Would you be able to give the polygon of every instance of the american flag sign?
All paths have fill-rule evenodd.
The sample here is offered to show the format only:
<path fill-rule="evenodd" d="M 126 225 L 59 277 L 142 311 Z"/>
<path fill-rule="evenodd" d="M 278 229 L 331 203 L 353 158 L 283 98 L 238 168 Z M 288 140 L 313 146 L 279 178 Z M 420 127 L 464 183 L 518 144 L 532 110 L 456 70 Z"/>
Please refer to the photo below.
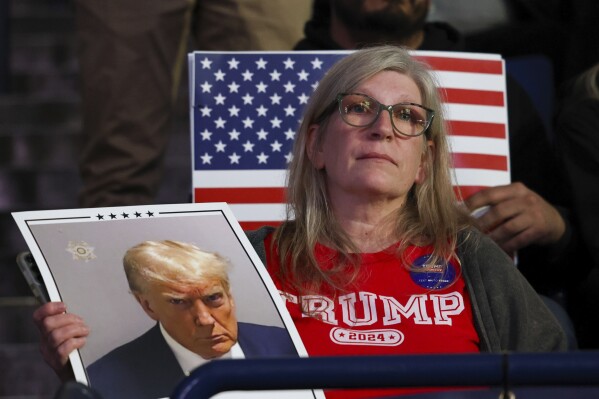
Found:
<path fill-rule="evenodd" d="M 285 216 L 285 190 L 286 166 L 290 159 L 293 140 L 301 119 L 303 109 L 322 76 L 336 61 L 350 53 L 349 51 L 320 51 L 296 52 L 194 52 L 189 55 L 192 150 L 193 202 L 227 202 L 244 229 L 251 229 L 266 224 L 277 225 Z M 484 187 L 510 183 L 505 74 L 504 62 L 499 55 L 446 52 L 413 51 L 413 55 L 429 64 L 435 72 L 440 83 L 450 134 L 450 142 L 454 165 L 454 184 L 465 198 Z"/>

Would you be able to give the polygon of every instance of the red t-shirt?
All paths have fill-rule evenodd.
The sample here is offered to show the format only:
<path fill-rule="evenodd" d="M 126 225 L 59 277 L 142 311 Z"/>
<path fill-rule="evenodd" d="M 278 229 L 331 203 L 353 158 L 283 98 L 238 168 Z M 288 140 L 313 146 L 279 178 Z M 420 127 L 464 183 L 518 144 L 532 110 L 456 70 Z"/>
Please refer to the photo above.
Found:
<path fill-rule="evenodd" d="M 280 291 L 309 356 L 380 355 L 458 353 L 479 352 L 479 338 L 474 326 L 470 300 L 460 271 L 459 262 L 453 258 L 441 272 L 419 272 L 409 270 L 395 254 L 394 246 L 387 250 L 376 253 L 361 254 L 360 274 L 354 287 L 349 292 L 336 292 L 331 289 L 323 295 L 309 295 L 298 298 L 295 292 L 283 291 L 281 282 L 275 276 L 280 266 L 277 253 L 273 257 L 267 249 L 267 265 L 277 287 Z M 326 392 L 327 398 L 363 398 L 423 392 L 423 389 L 386 389 L 382 390 L 335 390 Z M 432 251 L 430 247 L 411 247 L 406 250 L 410 262 L 414 267 L 422 266 Z M 315 249 L 316 258 L 324 268 L 335 251 L 318 244 Z M 270 249 L 272 234 L 265 239 L 265 248 Z"/>

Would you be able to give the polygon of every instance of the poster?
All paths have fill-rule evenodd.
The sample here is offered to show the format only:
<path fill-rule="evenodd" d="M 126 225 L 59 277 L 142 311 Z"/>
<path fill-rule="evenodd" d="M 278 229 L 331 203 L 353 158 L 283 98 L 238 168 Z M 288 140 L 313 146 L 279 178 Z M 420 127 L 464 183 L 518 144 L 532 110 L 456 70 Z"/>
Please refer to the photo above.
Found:
<path fill-rule="evenodd" d="M 276 329 L 277 333 L 284 332 L 298 356 L 307 356 L 306 351 L 278 293 L 264 266 L 228 207 L 225 203 L 177 204 L 21 212 L 12 213 L 29 247 L 51 301 L 65 301 L 67 311 L 81 316 L 90 329 L 86 344 L 83 348 L 71 354 L 70 358 L 77 380 L 98 389 L 102 394 L 104 381 L 95 385 L 90 374 L 107 355 L 117 348 L 130 347 L 132 342 L 140 342 L 138 338 L 155 332 L 164 346 L 166 340 L 156 320 L 151 318 L 129 287 L 123 264 L 123 255 L 131 248 L 141 243 L 170 241 L 194 245 L 203 251 L 219 254 L 229 262 L 228 275 L 238 329 L 240 354 L 231 350 L 231 357 L 250 357 L 242 347 L 242 324 Z M 128 357 L 138 359 L 138 363 L 123 368 L 128 373 L 153 363 L 151 355 L 159 345 L 151 344 L 143 354 Z M 284 392 L 285 397 L 310 398 L 324 397 L 319 392 L 305 391 Z M 233 392 L 216 395 L 236 398 L 265 397 L 266 392 L 240 393 Z M 131 375 L 126 380 L 118 383 L 123 390 L 137 376 Z M 150 376 L 153 370 L 144 370 L 144 381 L 153 380 Z M 156 366 L 161 370 L 167 368 L 163 356 Z M 159 380 L 165 373 L 161 371 L 156 374 Z M 268 392 L 279 398 L 282 393 Z M 180 367 L 178 379 L 184 376 Z M 126 396 L 132 397 L 131 390 Z"/>

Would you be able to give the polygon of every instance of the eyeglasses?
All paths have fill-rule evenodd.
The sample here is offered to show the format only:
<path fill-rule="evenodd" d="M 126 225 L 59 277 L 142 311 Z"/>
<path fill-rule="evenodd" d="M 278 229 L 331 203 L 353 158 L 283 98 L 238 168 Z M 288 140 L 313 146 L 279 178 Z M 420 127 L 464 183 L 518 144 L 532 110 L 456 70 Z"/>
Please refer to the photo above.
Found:
<path fill-rule="evenodd" d="M 383 109 L 389 112 L 392 125 L 395 131 L 404 136 L 413 137 L 421 135 L 426 132 L 431 123 L 434 116 L 434 111 L 421 105 L 413 103 L 400 103 L 393 105 L 386 105 L 367 95 L 359 93 L 341 93 L 337 95 L 338 109 L 342 119 L 346 123 L 355 127 L 366 127 L 375 123 L 379 117 Z"/>

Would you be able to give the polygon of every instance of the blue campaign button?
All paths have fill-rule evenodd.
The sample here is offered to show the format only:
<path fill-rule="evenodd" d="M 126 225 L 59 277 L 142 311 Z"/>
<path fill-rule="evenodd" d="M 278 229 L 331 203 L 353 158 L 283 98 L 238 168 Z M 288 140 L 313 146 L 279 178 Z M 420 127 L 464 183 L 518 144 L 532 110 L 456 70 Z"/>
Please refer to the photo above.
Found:
<path fill-rule="evenodd" d="M 413 281 L 418 285 L 424 288 L 431 289 L 443 289 L 450 285 L 455 281 L 456 275 L 456 268 L 452 262 L 448 262 L 444 260 L 440 260 L 433 266 L 427 264 L 432 255 L 429 254 L 418 257 L 412 264 L 413 268 L 410 272 L 410 275 Z"/>

